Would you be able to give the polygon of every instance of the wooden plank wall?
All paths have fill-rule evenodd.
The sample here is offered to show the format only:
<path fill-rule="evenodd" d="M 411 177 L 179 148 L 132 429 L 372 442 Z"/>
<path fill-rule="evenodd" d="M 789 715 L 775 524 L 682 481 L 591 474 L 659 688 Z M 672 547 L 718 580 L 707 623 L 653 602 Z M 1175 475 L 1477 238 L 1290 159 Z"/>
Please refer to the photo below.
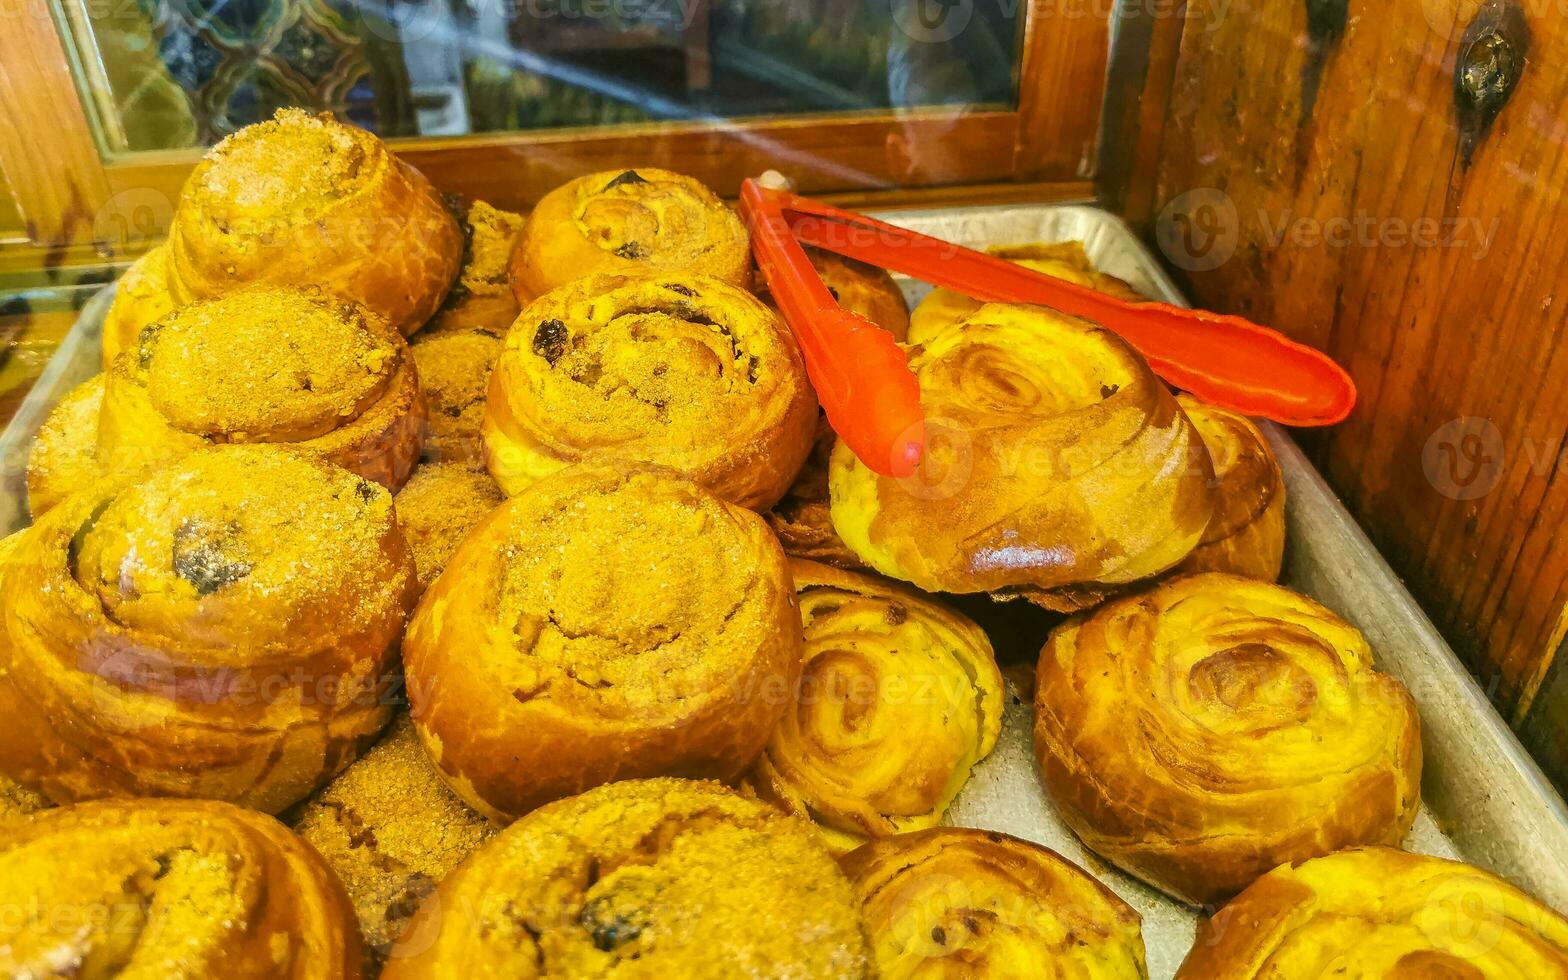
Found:
<path fill-rule="evenodd" d="M 1142 97 L 1167 104 L 1162 118 L 1145 104 L 1107 116 L 1129 154 L 1155 140 L 1150 164 L 1106 168 L 1135 171 L 1108 194 L 1149 230 L 1199 303 L 1245 314 L 1333 353 L 1356 377 L 1362 401 L 1349 423 L 1303 440 L 1325 474 L 1508 718 L 1568 787 L 1568 667 L 1550 671 L 1562 643 L 1568 590 L 1568 342 L 1568 203 L 1568 7 L 1515 0 L 1193 0 L 1164 9 L 1181 27 L 1145 29 L 1156 50 L 1136 60 Z"/>

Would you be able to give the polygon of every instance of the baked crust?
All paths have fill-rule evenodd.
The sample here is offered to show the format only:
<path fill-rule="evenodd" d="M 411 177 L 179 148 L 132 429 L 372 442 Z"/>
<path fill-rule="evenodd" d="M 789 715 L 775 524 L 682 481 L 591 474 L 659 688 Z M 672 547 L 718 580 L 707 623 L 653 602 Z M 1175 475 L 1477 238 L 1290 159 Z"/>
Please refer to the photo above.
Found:
<path fill-rule="evenodd" d="M 427 410 L 414 363 L 404 340 L 373 311 L 315 289 L 252 288 L 183 307 L 151 325 L 108 371 L 98 429 L 99 459 L 108 471 L 162 464 L 203 446 L 228 443 L 288 444 L 316 454 L 393 490 L 403 483 L 418 459 Z"/>
<path fill-rule="evenodd" d="M 496 975 L 520 980 L 618 978 L 629 980 L 761 980 L 786 976 L 800 980 L 866 980 L 871 976 L 865 939 L 849 885 L 810 830 L 794 819 L 715 784 L 667 778 L 618 782 L 545 806 L 508 827 L 445 879 L 425 905 L 383 974 L 384 980 L 428 980 Z"/>
<path fill-rule="evenodd" d="M 43 423 L 29 452 L 26 478 L 29 510 L 35 520 L 70 494 L 87 486 L 104 474 L 98 455 L 98 425 L 105 387 L 105 375 L 98 374 L 72 389 L 51 411 Z"/>
<path fill-rule="evenodd" d="M 554 289 L 590 274 L 653 275 L 681 272 L 704 274 L 744 290 L 752 283 L 749 233 L 734 211 L 698 180 L 658 168 L 640 167 L 634 170 L 605 171 L 577 178 L 546 194 L 528 217 L 511 264 L 512 288 L 523 307 Z"/>
<path fill-rule="evenodd" d="M 399 635 L 416 594 L 414 563 L 393 519 L 391 497 L 383 489 L 313 456 L 275 447 L 231 446 L 196 452 L 145 479 L 110 478 L 68 498 L 11 540 L 0 558 L 0 714 L 7 718 L 8 736 L 0 742 L 0 772 L 63 803 L 108 796 L 145 795 L 223 799 L 273 813 L 295 802 L 346 765 L 387 722 Z"/>
<path fill-rule="evenodd" d="M 526 308 L 507 336 L 506 347 L 492 372 L 483 429 L 486 463 L 498 483 L 511 495 L 573 462 L 607 458 L 653 463 L 682 472 L 728 501 L 763 511 L 783 496 L 811 449 L 817 416 L 817 402 L 792 336 L 771 310 L 747 292 L 706 276 L 672 273 L 653 276 L 594 275 L 558 289 Z"/>
<path fill-rule="evenodd" d="M 420 332 L 421 337 L 480 329 L 502 336 L 521 310 L 511 289 L 509 263 L 525 220 L 522 215 L 496 208 L 482 201 L 474 201 L 465 209 L 462 227 L 464 238 L 463 260 L 458 277 L 438 311 Z"/>
<path fill-rule="evenodd" d="M 1112 332 L 1034 305 L 988 304 L 910 353 L 910 365 L 919 381 L 927 429 L 927 450 L 920 471 L 905 480 L 877 475 L 839 441 L 830 458 L 831 523 L 846 545 L 872 568 L 931 592 L 1038 592 L 1120 586 L 1166 571 L 1184 559 L 1198 543 L 1215 507 L 1210 460 L 1193 426 L 1145 361 Z"/>
<path fill-rule="evenodd" d="M 759 795 L 817 823 L 831 850 L 845 852 L 867 841 L 935 826 L 969 777 L 972 768 L 993 749 L 1001 727 L 1004 687 L 988 638 L 976 624 L 914 590 L 880 579 L 797 559 L 790 561 L 805 638 L 799 698 L 775 729 L 749 778 Z"/>
<path fill-rule="evenodd" d="M 1214 572 L 1175 578 L 1144 593 L 1117 600 L 1055 629 L 1042 652 L 1037 673 L 1035 747 L 1044 781 L 1064 820 L 1092 850 L 1163 891 L 1196 905 L 1226 900 L 1274 867 L 1356 845 L 1400 843 L 1420 807 L 1421 732 L 1415 706 L 1402 684 L 1373 668 L 1373 653 L 1360 633 L 1321 605 L 1276 585 Z"/>
<path fill-rule="evenodd" d="M 801 626 L 785 556 L 759 516 L 722 501 L 670 471 L 624 464 L 576 467 L 541 482 L 503 504 L 468 535 L 422 600 L 403 644 L 410 700 L 418 734 L 457 795 L 496 820 L 510 819 L 555 799 L 616 779 L 675 774 L 734 780 L 751 764 L 792 699 L 800 673 Z"/>
<path fill-rule="evenodd" d="M 168 250 L 161 243 L 133 262 L 118 281 L 114 298 L 105 317 L 101 339 L 103 368 L 106 372 L 120 352 L 134 345 L 141 329 L 172 311 L 176 302 L 170 292 L 167 267 Z"/>
<path fill-rule="evenodd" d="M 361 939 L 342 888 L 315 852 L 271 817 L 220 802 L 139 799 L 90 803 L 42 812 L 5 826 L 0 845 L 7 899 L 18 913 L 0 918 L 0 972 L 13 977 L 73 976 L 89 980 L 112 977 L 222 977 L 228 980 L 357 980 L 361 975 Z"/>
<path fill-rule="evenodd" d="M 488 473 L 462 461 L 421 464 L 395 497 L 398 524 L 413 553 L 421 591 L 429 586 L 442 571 L 464 537 L 504 501 L 505 497 Z"/>
<path fill-rule="evenodd" d="M 824 284 L 842 308 L 860 315 L 886 330 L 901 342 L 905 341 L 910 325 L 910 312 L 902 291 L 887 270 L 817 248 L 805 247 L 805 252 Z M 754 292 L 766 303 L 774 307 L 769 286 L 759 269 L 754 278 Z"/>
<path fill-rule="evenodd" d="M 843 541 L 832 526 L 829 487 L 829 462 L 836 438 L 824 415 L 819 412 L 816 441 L 790 488 L 765 516 L 788 555 L 851 570 L 868 570 L 866 565 Z"/>
<path fill-rule="evenodd" d="M 1286 538 L 1285 523 L 1286 493 L 1282 471 L 1262 433 L 1251 420 L 1235 412 L 1207 404 L 1185 393 L 1177 399 L 1200 435 L 1214 465 L 1219 505 L 1196 550 L 1177 568 L 1178 573 L 1216 571 L 1276 582 L 1281 572 Z"/>
<path fill-rule="evenodd" d="M 1496 876 L 1470 865 L 1379 847 L 1341 852 L 1268 872 L 1211 918 L 1200 922 L 1195 944 L 1176 974 L 1176 980 L 1291 980 L 1335 976 L 1488 980 L 1568 978 L 1568 919 Z"/>
<path fill-rule="evenodd" d="M 1027 977 L 1045 980 L 1141 980 L 1147 976 L 1139 915 L 1100 882 L 1051 850 L 999 833 L 971 829 L 935 828 L 866 843 L 840 860 L 859 898 L 881 980 L 966 980 L 978 977 Z"/>
<path fill-rule="evenodd" d="M 483 449 L 481 437 L 487 387 L 494 365 L 504 348 L 503 338 L 512 321 L 508 320 L 498 331 L 485 326 L 465 330 L 447 329 L 432 335 L 422 333 L 414 338 L 409 348 L 418 372 L 419 381 L 427 403 L 427 430 L 423 441 L 422 456 L 427 462 L 483 460 Z"/>

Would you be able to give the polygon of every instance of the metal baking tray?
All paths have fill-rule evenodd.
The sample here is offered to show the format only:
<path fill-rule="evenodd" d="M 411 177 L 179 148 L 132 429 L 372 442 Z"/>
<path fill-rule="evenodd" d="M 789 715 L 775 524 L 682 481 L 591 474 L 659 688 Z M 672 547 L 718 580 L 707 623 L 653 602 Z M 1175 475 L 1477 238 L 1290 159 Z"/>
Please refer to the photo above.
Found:
<path fill-rule="evenodd" d="M 1425 755 L 1423 809 L 1405 846 L 1424 853 L 1466 860 L 1500 874 L 1568 913 L 1568 810 L 1444 641 L 1326 484 L 1287 435 L 1271 426 L 1265 428 L 1283 467 L 1288 491 L 1285 583 L 1317 599 L 1362 629 L 1377 652 L 1381 666 L 1408 686 L 1421 710 Z M 1170 978 L 1190 947 L 1199 914 L 1122 874 L 1082 848 L 1056 815 L 1040 784 L 1031 747 L 1032 710 L 1028 702 L 1009 697 L 1004 728 L 994 753 L 980 764 L 948 813 L 947 823 L 1000 831 L 1047 845 L 1099 877 L 1141 913 L 1151 978 Z M 1097 267 L 1162 301 L 1186 306 L 1180 292 L 1133 233 L 1118 217 L 1088 205 L 1044 205 L 885 212 L 878 217 L 923 233 L 972 246 L 1080 240 Z M 47 412 L 72 386 L 99 370 L 99 334 L 111 294 L 107 288 L 86 305 L 80 319 L 0 439 L 7 493 L 0 495 L 0 528 L 11 530 L 27 523 L 23 477 L 28 447 Z M 912 303 L 930 288 L 913 281 L 899 283 Z"/>

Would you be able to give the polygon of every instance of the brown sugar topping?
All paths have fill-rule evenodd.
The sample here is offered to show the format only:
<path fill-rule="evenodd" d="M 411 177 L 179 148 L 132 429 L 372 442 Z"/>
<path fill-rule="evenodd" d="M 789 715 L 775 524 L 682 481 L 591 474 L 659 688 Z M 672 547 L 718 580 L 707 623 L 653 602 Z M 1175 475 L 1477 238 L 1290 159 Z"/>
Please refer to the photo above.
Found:
<path fill-rule="evenodd" d="M 278 111 L 273 120 L 247 127 L 224 139 L 209 153 L 197 175 L 194 190 L 203 197 L 203 209 L 216 220 L 264 217 L 301 221 L 311 219 L 352 190 L 364 170 L 383 152 L 366 133 L 324 117 L 293 108 Z"/>

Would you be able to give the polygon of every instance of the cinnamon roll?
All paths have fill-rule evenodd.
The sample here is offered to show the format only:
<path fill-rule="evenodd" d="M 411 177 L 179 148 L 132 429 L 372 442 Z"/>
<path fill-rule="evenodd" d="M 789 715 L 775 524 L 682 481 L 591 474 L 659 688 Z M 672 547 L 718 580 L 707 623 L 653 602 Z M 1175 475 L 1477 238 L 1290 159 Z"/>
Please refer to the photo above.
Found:
<path fill-rule="evenodd" d="M 1179 572 L 1220 571 L 1271 582 L 1279 579 L 1285 546 L 1285 488 L 1281 469 L 1259 428 L 1248 418 L 1181 393 L 1178 400 L 1204 442 L 1214 466 L 1218 492 L 1218 508 L 1195 551 L 1178 567 Z"/>
<path fill-rule="evenodd" d="M 440 780 L 419 742 L 407 713 L 399 713 L 385 737 L 301 807 L 292 828 L 321 855 L 344 885 L 375 965 L 379 965 L 405 930 L 421 902 L 447 874 L 495 833 L 496 827 L 457 799 Z"/>
<path fill-rule="evenodd" d="M 996 832 L 942 827 L 870 842 L 840 859 L 861 904 L 880 980 L 1029 977 L 1039 980 L 1142 980 L 1147 977 L 1139 915 L 1090 875 L 1048 849 Z"/>
<path fill-rule="evenodd" d="M 132 263 L 116 284 L 114 298 L 104 320 L 101 339 L 103 369 L 107 370 L 121 351 L 132 346 L 143 328 L 172 311 L 175 302 L 170 292 L 167 267 L 167 248 L 160 244 Z"/>
<path fill-rule="evenodd" d="M 910 322 L 909 308 L 902 292 L 893 278 L 886 270 L 821 249 L 806 247 L 805 251 L 814 268 L 833 297 L 843 309 L 856 313 L 889 332 L 900 342 L 906 339 Z M 755 277 L 754 290 L 760 299 L 773 306 L 769 285 L 759 271 Z"/>
<path fill-rule="evenodd" d="M 482 201 L 475 201 L 466 208 L 463 224 L 464 245 L 461 269 L 441 308 L 421 332 L 427 334 L 483 329 L 502 335 L 519 313 L 520 306 L 510 287 L 509 263 L 524 222 L 522 215 L 496 208 Z"/>
<path fill-rule="evenodd" d="M 416 337 L 409 348 L 427 401 L 428 420 L 422 455 L 429 461 L 483 460 L 481 430 L 485 409 L 485 398 L 491 372 L 504 347 L 503 338 L 509 319 L 499 331 L 483 326 L 466 330 L 448 329 L 433 335 Z"/>
<path fill-rule="evenodd" d="M 413 553 L 421 591 L 428 587 L 442 571 L 464 536 L 506 499 L 487 472 L 464 463 L 425 463 L 418 467 L 407 483 L 396 493 L 395 502 L 399 526 Z"/>
<path fill-rule="evenodd" d="M 223 443 L 294 444 L 393 490 L 405 480 L 418 457 L 426 408 L 413 363 L 404 340 L 371 310 L 313 289 L 257 289 L 183 307 L 143 331 L 135 347 L 120 357 L 107 375 L 98 429 L 98 454 L 106 469 L 165 462 L 198 448 Z"/>
<path fill-rule="evenodd" d="M 0 592 L 7 612 L 0 620 L 0 717 L 7 718 L 7 737 L 0 741 L 0 772 L 63 803 L 119 795 L 181 796 L 228 800 L 273 813 L 296 802 L 341 768 L 386 724 L 398 641 L 417 588 L 413 561 L 393 519 L 391 496 L 384 489 L 313 456 L 271 446 L 227 446 L 194 453 L 144 479 L 110 478 L 66 499 L 18 537 L 0 557 Z"/>
<path fill-rule="evenodd" d="M 866 569 L 865 564 L 841 539 L 832 525 L 828 479 L 829 462 L 836 438 L 825 417 L 819 413 L 816 438 L 811 451 L 790 488 L 765 516 L 787 554 L 847 569 Z"/>
<path fill-rule="evenodd" d="M 512 288 L 524 307 L 555 288 L 591 274 L 656 275 L 678 272 L 705 274 L 743 290 L 751 284 L 750 236 L 740 218 L 714 193 L 695 179 L 650 166 L 630 170 L 604 171 L 575 179 L 545 195 L 528 217 L 511 262 Z"/>
<path fill-rule="evenodd" d="M 797 559 L 790 561 L 805 637 L 801 686 L 797 702 L 776 727 L 750 778 L 759 795 L 816 822 L 832 851 L 848 851 L 866 840 L 935 826 L 976 765 L 993 749 L 1001 726 L 1004 686 L 986 635 L 972 622 L 910 589 L 869 577 Z"/>
<path fill-rule="evenodd" d="M 1121 280 L 1097 271 L 1089 259 L 1081 241 L 988 247 L 988 254 L 1077 285 L 1086 286 L 1121 299 L 1135 301 L 1144 298 Z M 983 304 L 954 290 L 939 287 L 932 290 L 910 314 L 907 341 L 912 344 L 929 342 L 942 328 L 967 318 Z"/>
<path fill-rule="evenodd" d="M 1190 421 L 1141 357 L 1111 332 L 1041 307 L 989 303 L 910 354 L 927 422 L 927 450 L 919 473 L 903 479 L 880 476 L 860 461 L 842 441 L 833 449 L 829 476 L 832 524 L 847 546 L 873 569 L 931 591 L 1021 594 L 1050 607 L 1073 609 L 1082 593 L 1124 585 L 1175 567 L 1198 543 L 1214 509 L 1210 459 Z"/>
<path fill-rule="evenodd" d="M 541 477 L 581 459 L 612 458 L 655 463 L 682 472 L 733 504 L 765 510 L 784 494 L 811 448 L 818 410 L 794 339 L 771 311 L 748 292 L 707 276 L 672 273 L 654 276 L 595 276 L 556 290 L 527 307 L 513 326 L 491 378 L 482 435 L 488 467 L 504 490 L 513 495 Z"/>
<path fill-rule="evenodd" d="M 1568 919 L 1498 877 L 1472 866 L 1386 848 L 1372 847 L 1341 852 L 1268 872 L 1199 927 L 1196 943 L 1175 976 L 1179 980 L 1302 980 L 1325 977 L 1450 978 L 1457 980 L 1540 980 L 1568 978 Z"/>
<path fill-rule="evenodd" d="M 359 980 L 363 943 L 341 888 L 316 853 L 271 817 L 220 802 L 141 799 L 90 803 L 39 813 L 6 827 L 0 838 L 0 873 L 10 914 L 0 917 L 0 975 L 19 978 L 72 976 L 86 980 L 141 977 L 241 980 Z"/>
<path fill-rule="evenodd" d="M 669 471 L 625 464 L 576 467 L 540 482 L 501 506 L 468 535 L 424 597 L 403 643 L 410 700 L 420 736 L 449 785 L 473 807 L 498 820 L 513 818 L 547 802 L 615 779 L 674 774 L 735 780 L 752 763 L 793 697 L 800 673 L 801 626 L 785 556 L 762 520 Z"/>
<path fill-rule="evenodd" d="M 30 514 L 36 519 L 73 492 L 96 480 L 103 473 L 98 454 L 98 427 L 105 386 L 105 375 L 98 374 L 72 389 L 51 411 L 43 423 L 29 452 L 26 479 Z"/>
<path fill-rule="evenodd" d="M 872 975 L 864 936 L 849 884 L 813 835 L 796 820 L 713 783 L 664 778 L 613 783 L 543 807 L 507 828 L 445 879 L 419 912 L 406 942 L 395 950 L 383 980 L 441 980 L 488 976 L 536 980 L 626 977 L 750 980 L 866 980 Z"/>
<path fill-rule="evenodd" d="M 1418 810 L 1421 750 L 1418 714 L 1401 683 L 1373 669 L 1373 653 L 1360 633 L 1319 604 L 1279 586 L 1214 572 L 1178 578 L 1069 621 L 1054 631 L 1042 652 L 1037 673 L 1035 747 L 1046 786 L 1065 821 L 1092 850 L 1172 896 L 1198 905 L 1227 899 L 1272 868 L 1355 845 L 1400 843 Z"/>
<path fill-rule="evenodd" d="M 219 296 L 245 285 L 295 286 L 309 283 L 371 309 L 405 336 L 419 328 L 439 307 L 458 272 L 462 254 L 462 231 L 440 197 L 419 172 L 397 159 L 379 139 L 362 129 L 296 109 L 280 109 L 272 120 L 248 126 L 225 138 L 204 156 L 187 180 L 177 204 L 166 248 L 169 286 L 176 305 Z"/>

